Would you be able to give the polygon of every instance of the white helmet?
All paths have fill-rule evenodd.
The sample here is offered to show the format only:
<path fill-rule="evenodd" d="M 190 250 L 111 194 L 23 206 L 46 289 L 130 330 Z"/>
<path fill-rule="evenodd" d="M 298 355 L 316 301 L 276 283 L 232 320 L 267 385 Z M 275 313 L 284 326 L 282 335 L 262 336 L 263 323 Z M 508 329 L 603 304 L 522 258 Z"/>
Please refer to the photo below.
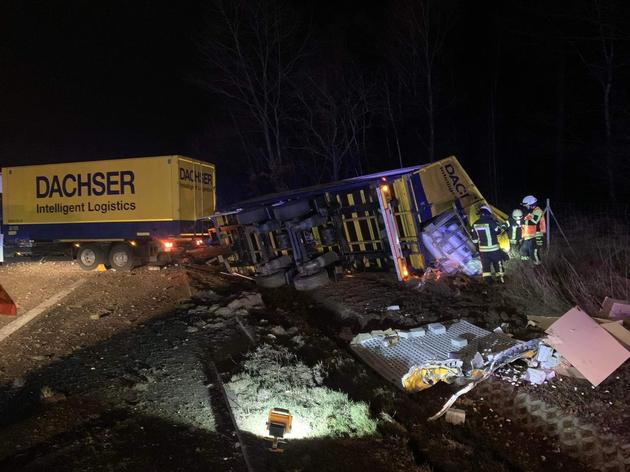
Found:
<path fill-rule="evenodd" d="M 534 196 L 530 195 L 524 197 L 521 204 L 524 206 L 529 207 L 536 205 L 537 201 L 537 200 Z"/>
<path fill-rule="evenodd" d="M 492 214 L 492 210 L 489 205 L 483 205 L 479 207 L 477 211 L 479 215 L 483 214 L 484 213 L 488 214 Z"/>
<path fill-rule="evenodd" d="M 523 218 L 523 214 L 522 210 L 518 209 L 514 209 L 511 214 L 513 220 L 518 221 L 519 221 Z"/>

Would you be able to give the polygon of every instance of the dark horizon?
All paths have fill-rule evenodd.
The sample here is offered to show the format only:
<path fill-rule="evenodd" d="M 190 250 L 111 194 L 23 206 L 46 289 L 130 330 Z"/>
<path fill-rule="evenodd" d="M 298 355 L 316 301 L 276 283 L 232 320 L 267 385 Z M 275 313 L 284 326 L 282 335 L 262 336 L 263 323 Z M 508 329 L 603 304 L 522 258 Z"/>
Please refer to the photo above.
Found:
<path fill-rule="evenodd" d="M 0 8 L 0 61 L 4 75 L 0 79 L 0 165 L 5 166 L 172 154 L 181 154 L 215 163 L 218 172 L 219 206 L 283 186 L 296 187 L 339 178 L 429 162 L 432 148 L 435 160 L 455 154 L 486 197 L 508 206 L 527 194 L 579 205 L 624 208 L 627 204 L 630 171 L 627 127 L 629 119 L 630 7 L 621 2 L 578 1 L 553 3 L 516 1 L 475 4 L 452 0 L 438 2 L 380 1 L 358 7 L 347 1 L 302 3 L 260 2 L 282 13 L 289 44 L 304 46 L 299 53 L 286 94 L 282 96 L 282 161 L 275 172 L 265 163 L 268 158 L 255 119 L 240 105 L 216 90 L 227 76 L 221 68 L 205 62 L 198 43 L 218 44 L 225 39 L 224 22 L 208 2 L 192 1 L 175 6 L 169 2 L 64 2 L 63 7 L 42 2 L 6 1 Z M 423 38 L 420 30 L 409 32 L 405 11 L 430 6 L 427 24 L 444 29 L 432 66 L 435 139 L 431 149 L 426 70 L 414 62 L 413 47 Z M 342 128 L 349 123 L 359 126 L 364 136 L 351 142 L 352 149 L 334 169 L 312 137 L 329 133 L 332 121 Z M 356 102 L 367 110 L 360 117 L 343 115 Z M 608 59 L 598 37 L 613 44 L 614 57 Z M 610 78 L 609 111 L 605 111 L 604 90 Z M 241 13 L 250 11 L 252 2 L 232 2 L 245 5 Z M 307 123 L 304 110 L 313 112 L 314 120 Z M 341 150 L 344 143 L 327 143 Z"/>

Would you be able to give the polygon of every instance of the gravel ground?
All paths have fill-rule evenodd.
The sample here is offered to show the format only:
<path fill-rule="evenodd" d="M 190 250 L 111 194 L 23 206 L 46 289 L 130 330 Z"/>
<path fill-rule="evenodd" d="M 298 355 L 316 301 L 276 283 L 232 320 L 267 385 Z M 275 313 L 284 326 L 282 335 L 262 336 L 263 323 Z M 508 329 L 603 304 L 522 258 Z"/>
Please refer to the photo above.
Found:
<path fill-rule="evenodd" d="M 229 339 L 239 341 L 235 326 L 224 327 L 215 333 L 207 329 L 200 315 L 189 314 L 188 302 L 196 284 L 182 267 L 157 271 L 141 269 L 128 273 L 90 274 L 90 280 L 45 314 L 8 338 L 0 346 L 0 409 L 3 427 L 0 433 L 0 470 L 206 470 L 213 467 L 217 470 L 243 470 L 243 463 L 238 450 L 233 449 L 233 432 L 217 431 L 216 412 L 208 388 L 207 364 L 209 351 Z"/>
<path fill-rule="evenodd" d="M 289 471 L 330 470 L 427 471 L 590 470 L 562 453 L 543 431 L 521 426 L 492 410 L 493 400 L 469 394 L 457 403 L 467 414 L 465 426 L 425 422 L 451 394 L 452 386 L 439 385 L 413 396 L 402 393 L 352 356 L 347 341 L 361 330 L 389 327 L 407 327 L 438 320 L 465 319 L 491 329 L 504 322 L 520 337 L 534 337 L 541 333 L 525 329 L 524 317 L 497 290 L 488 290 L 465 278 L 444 280 L 418 287 L 402 287 L 385 274 L 352 276 L 309 295 L 285 289 L 263 292 L 264 305 L 252 285 L 241 279 L 224 277 L 215 272 L 182 267 L 159 270 L 139 269 L 130 273 L 85 274 L 66 264 L 67 277 L 89 277 L 81 287 L 34 321 L 0 344 L 0 470 L 50 471 L 152 470 L 246 470 L 245 456 L 257 471 Z M 213 365 L 218 367 L 223 384 L 242 371 L 247 352 L 264 343 L 284 347 L 306 366 L 320 366 L 324 374 L 323 387 L 346 394 L 351 401 L 369 405 L 369 416 L 378 424 L 375 435 L 360 437 L 349 435 L 289 440 L 283 455 L 269 453 L 266 440 L 249 433 L 236 434 Z M 626 369 L 619 377 L 589 391 L 577 380 L 539 387 L 518 386 L 579 416 L 606 419 L 605 408 L 614 408 L 616 418 L 608 423 L 611 431 L 624 433 Z M 53 270 L 38 283 L 38 290 L 57 290 L 60 279 Z M 21 267 L 22 285 L 29 285 L 29 273 L 42 269 Z M 401 310 L 386 310 L 389 305 L 399 305 Z"/>
<path fill-rule="evenodd" d="M 358 331 L 366 331 L 380 327 L 407 328 L 437 321 L 464 319 L 485 328 L 493 329 L 505 322 L 509 322 L 514 330 L 526 326 L 527 320 L 502 294 L 496 287 L 491 290 L 481 282 L 464 276 L 428 282 L 419 287 L 417 282 L 406 285 L 400 284 L 392 274 L 365 273 L 345 277 L 340 281 L 322 288 L 314 292 L 313 296 L 319 303 L 336 313 L 348 324 Z M 387 307 L 399 307 L 393 311 Z"/>
<path fill-rule="evenodd" d="M 69 261 L 62 260 L 42 262 L 28 262 L 17 259 L 10 260 L 0 267 L 0 283 L 17 305 L 18 316 L 35 307 L 50 297 L 58 293 L 77 280 L 89 278 L 95 274 L 81 270 L 77 265 Z M 16 318 L 6 316 L 0 316 L 0 328 Z"/>

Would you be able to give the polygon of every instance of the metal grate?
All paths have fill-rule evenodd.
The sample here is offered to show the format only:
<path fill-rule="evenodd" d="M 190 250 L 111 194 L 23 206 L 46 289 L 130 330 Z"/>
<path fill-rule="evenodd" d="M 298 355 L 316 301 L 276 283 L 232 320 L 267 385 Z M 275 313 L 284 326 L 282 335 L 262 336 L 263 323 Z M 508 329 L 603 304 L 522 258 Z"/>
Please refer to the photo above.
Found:
<path fill-rule="evenodd" d="M 397 343 L 390 343 L 384 336 L 372 337 L 351 345 L 354 352 L 365 362 L 385 378 L 402 389 L 401 379 L 412 367 L 434 362 L 439 362 L 454 366 L 463 365 L 465 371 L 476 352 L 480 352 L 485 359 L 492 357 L 492 353 L 497 353 L 517 344 L 518 342 L 501 333 L 490 332 L 465 321 L 459 321 L 448 326 L 444 334 L 436 334 L 427 329 L 424 336 L 416 337 L 399 337 Z M 451 340 L 461 337 L 467 339 L 469 344 L 462 349 L 458 349 L 452 345 Z"/>

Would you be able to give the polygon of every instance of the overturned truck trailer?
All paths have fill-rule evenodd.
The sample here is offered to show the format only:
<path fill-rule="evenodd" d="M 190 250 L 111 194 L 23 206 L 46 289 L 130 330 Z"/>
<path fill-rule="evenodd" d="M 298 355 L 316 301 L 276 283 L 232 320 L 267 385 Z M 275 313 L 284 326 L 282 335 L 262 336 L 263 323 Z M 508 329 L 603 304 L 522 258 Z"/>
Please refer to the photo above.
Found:
<path fill-rule="evenodd" d="M 470 275 L 481 274 L 481 266 L 467 229 L 480 205 L 488 204 L 454 156 L 433 163 L 366 175 L 331 183 L 264 196 L 235 204 L 210 217 L 218 239 L 232 250 L 230 265 L 233 270 L 254 275 L 259 286 L 271 288 L 291 284 L 301 290 L 313 289 L 326 283 L 337 274 L 355 270 L 383 270 L 394 269 L 399 280 L 403 281 L 423 273 L 431 265 L 447 273 L 463 272 Z"/>

